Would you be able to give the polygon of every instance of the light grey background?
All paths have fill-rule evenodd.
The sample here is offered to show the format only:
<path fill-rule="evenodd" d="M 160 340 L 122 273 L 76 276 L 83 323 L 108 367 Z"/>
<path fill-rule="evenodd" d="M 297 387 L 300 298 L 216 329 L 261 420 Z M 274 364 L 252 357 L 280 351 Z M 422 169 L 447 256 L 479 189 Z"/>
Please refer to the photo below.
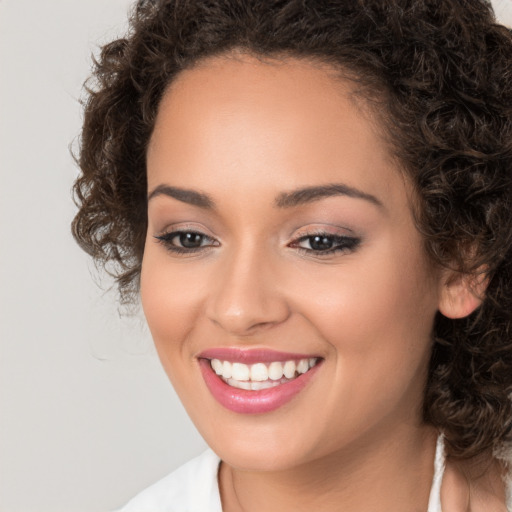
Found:
<path fill-rule="evenodd" d="M 119 318 L 115 292 L 102 293 L 91 277 L 96 274 L 87 256 L 82 254 L 71 238 L 69 225 L 75 211 L 69 192 L 77 172 L 67 147 L 79 133 L 81 84 L 89 73 L 91 52 L 117 34 L 122 34 L 130 1 L 124 0 L 0 0 L 0 512 L 99 512 L 114 509 L 145 487 L 206 447 L 186 415 L 160 367 L 142 317 Z M 512 0 L 495 0 L 496 13 L 502 21 L 512 26 Z"/>
<path fill-rule="evenodd" d="M 183 410 L 158 362 L 149 336 L 140 318 L 119 318 L 114 292 L 104 294 L 90 278 L 95 269 L 71 238 L 69 225 L 75 210 L 69 192 L 77 171 L 67 148 L 80 129 L 81 115 L 78 99 L 90 66 L 90 55 L 99 43 L 123 32 L 129 2 L 125 0 L 0 0 L 0 512 L 94 512 L 115 509 L 139 491 L 199 452 L 205 446 Z"/>

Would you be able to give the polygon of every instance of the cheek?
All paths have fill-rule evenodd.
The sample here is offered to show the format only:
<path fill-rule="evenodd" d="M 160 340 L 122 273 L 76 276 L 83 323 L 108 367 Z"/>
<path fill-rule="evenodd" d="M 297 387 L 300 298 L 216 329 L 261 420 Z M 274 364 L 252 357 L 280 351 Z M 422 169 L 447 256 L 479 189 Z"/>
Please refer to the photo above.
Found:
<path fill-rule="evenodd" d="M 324 393 L 324 407 L 333 411 L 337 419 L 329 429 L 334 440 L 340 424 L 355 425 L 356 430 L 378 422 L 392 411 L 395 417 L 415 421 L 419 416 L 418 408 L 422 400 L 431 344 L 431 330 L 436 308 L 431 291 L 423 280 L 412 279 L 404 265 L 387 264 L 375 270 L 365 265 L 364 272 L 354 272 L 338 279 L 330 278 L 328 287 L 322 286 L 308 297 L 318 296 L 318 300 L 311 300 L 303 307 L 309 311 L 309 321 L 314 324 L 324 340 L 329 344 L 331 356 L 328 361 L 333 371 L 330 386 Z M 360 422 L 361 417 L 365 419 L 364 426 Z M 339 404 L 345 404 L 341 410 Z"/>
<path fill-rule="evenodd" d="M 183 343 L 196 321 L 204 291 L 201 285 L 202 280 L 189 275 L 184 270 L 186 266 L 175 268 L 169 265 L 169 256 L 160 248 L 150 248 L 145 252 L 142 265 L 140 287 L 143 310 L 155 344 L 164 364 L 165 364 L 163 353 L 175 353 L 183 349 Z"/>
<path fill-rule="evenodd" d="M 325 269 L 319 268 L 308 284 L 309 293 L 304 296 L 305 300 L 313 298 L 308 308 L 314 310 L 319 320 L 317 324 L 325 326 L 330 334 L 329 338 L 336 338 L 336 333 L 351 331 L 354 339 L 359 338 L 356 348 L 366 349 L 365 344 L 361 345 L 362 338 L 371 333 L 379 332 L 388 343 L 407 341 L 430 334 L 438 302 L 437 288 L 423 254 L 420 250 L 420 241 L 416 244 L 399 243 L 390 236 L 370 249 L 349 256 L 338 269 Z M 373 346 L 374 338 L 368 340 Z"/>
<path fill-rule="evenodd" d="M 402 387 L 415 378 L 416 373 L 422 374 L 428 362 L 431 344 L 431 332 L 437 307 L 437 290 L 421 253 L 406 246 L 399 249 L 390 243 L 370 253 L 350 256 L 337 270 L 326 267 L 318 269 L 309 275 L 307 283 L 302 283 L 301 289 L 307 288 L 308 294 L 303 293 L 296 306 L 329 344 L 331 352 L 336 360 L 340 380 L 355 382 L 361 391 L 366 387 L 371 394 L 384 385 Z M 299 297 L 299 288 L 294 295 Z"/>

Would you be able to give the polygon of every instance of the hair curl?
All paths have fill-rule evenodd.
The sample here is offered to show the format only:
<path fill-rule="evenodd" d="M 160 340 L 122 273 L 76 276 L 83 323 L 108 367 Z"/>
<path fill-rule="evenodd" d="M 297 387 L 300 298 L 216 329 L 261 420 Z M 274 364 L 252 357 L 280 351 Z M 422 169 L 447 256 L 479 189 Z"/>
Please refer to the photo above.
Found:
<path fill-rule="evenodd" d="M 257 56 L 310 58 L 329 63 L 336 69 L 349 71 L 362 86 L 368 99 L 379 103 L 383 126 L 389 136 L 397 156 L 416 188 L 418 199 L 418 227 L 424 236 L 426 251 L 437 265 L 454 268 L 461 273 L 477 273 L 485 269 L 489 284 L 482 307 L 467 319 L 450 320 L 439 314 L 434 325 L 434 343 L 424 404 L 424 419 L 444 432 L 449 455 L 469 458 L 510 440 L 512 376 L 512 37 L 509 30 L 496 23 L 489 3 L 477 0 L 141 0 L 131 15 L 129 34 L 104 46 L 87 87 L 84 121 L 78 160 L 82 173 L 73 187 L 79 209 L 71 229 L 80 246 L 116 276 L 123 301 L 127 302 L 137 293 L 146 229 L 146 152 L 162 93 L 178 73 L 205 58 L 238 50 Z"/>

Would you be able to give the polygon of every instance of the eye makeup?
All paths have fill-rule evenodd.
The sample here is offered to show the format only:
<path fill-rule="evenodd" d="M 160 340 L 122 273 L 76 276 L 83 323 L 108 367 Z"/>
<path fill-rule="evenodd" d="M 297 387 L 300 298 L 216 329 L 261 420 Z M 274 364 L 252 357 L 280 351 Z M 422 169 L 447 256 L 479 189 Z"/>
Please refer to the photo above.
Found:
<path fill-rule="evenodd" d="M 360 243 L 361 239 L 357 237 L 335 234 L 317 229 L 312 232 L 307 232 L 296 238 L 287 246 L 296 249 L 301 253 L 318 257 L 331 256 L 337 253 L 342 253 L 354 251 Z M 180 230 L 173 230 L 153 237 L 169 251 L 177 255 L 193 254 L 206 251 L 220 246 L 220 242 L 200 231 L 189 229 L 184 229 Z"/>

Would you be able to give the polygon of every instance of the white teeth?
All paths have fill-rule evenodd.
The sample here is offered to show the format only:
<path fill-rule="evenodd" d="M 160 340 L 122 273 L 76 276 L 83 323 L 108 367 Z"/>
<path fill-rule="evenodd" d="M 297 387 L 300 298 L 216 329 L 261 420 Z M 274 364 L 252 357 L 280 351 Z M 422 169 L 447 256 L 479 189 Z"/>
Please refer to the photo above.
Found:
<path fill-rule="evenodd" d="M 294 377 L 296 369 L 296 365 L 294 361 L 287 361 L 284 365 L 283 373 L 286 378 L 290 379 Z"/>
<path fill-rule="evenodd" d="M 272 381 L 268 380 L 263 382 L 238 381 L 234 379 L 229 379 L 225 382 L 231 386 L 239 389 L 252 390 L 256 391 L 273 387 L 277 386 L 281 384 L 290 381 L 283 379 L 280 381 Z"/>
<path fill-rule="evenodd" d="M 223 364 L 222 373 L 222 377 L 226 379 L 228 379 L 232 377 L 232 366 L 230 362 L 228 361 L 224 361 Z"/>
<path fill-rule="evenodd" d="M 300 373 L 306 373 L 309 369 L 309 360 L 307 359 L 302 359 L 299 362 L 298 366 L 297 364 L 297 371 Z"/>
<path fill-rule="evenodd" d="M 232 371 L 231 375 L 233 379 L 240 381 L 248 381 L 250 378 L 250 368 L 246 364 L 240 363 L 233 363 L 232 366 Z"/>
<path fill-rule="evenodd" d="M 211 365 L 213 369 L 217 375 L 222 375 L 223 371 L 223 364 L 220 360 L 216 359 L 212 359 L 214 360 L 211 360 Z"/>
<path fill-rule="evenodd" d="M 280 380 L 283 376 L 283 365 L 279 362 L 271 362 L 269 366 L 268 371 L 268 375 L 271 380 L 275 381 Z"/>
<path fill-rule="evenodd" d="M 251 385 L 253 384 L 249 381 L 241 381 L 234 379 L 230 379 L 226 382 L 232 386 L 240 389 L 251 390 Z"/>
<path fill-rule="evenodd" d="M 268 380 L 269 376 L 269 371 L 267 367 L 264 363 L 258 363 L 251 366 L 250 371 L 250 377 L 252 381 L 262 382 Z"/>
<path fill-rule="evenodd" d="M 317 364 L 318 358 L 307 358 L 296 361 L 291 360 L 284 362 L 275 361 L 270 363 L 257 363 L 250 365 L 236 362 L 224 361 L 217 359 L 212 359 L 210 362 L 211 366 L 215 373 L 231 386 L 242 389 L 253 390 L 257 390 L 266 389 L 287 382 L 306 372 Z"/>
<path fill-rule="evenodd" d="M 255 391 L 269 388 L 270 387 L 275 387 L 273 386 L 278 385 L 280 384 L 272 381 L 264 382 L 253 381 L 252 383 L 251 381 L 251 390 L 255 390 Z"/>

